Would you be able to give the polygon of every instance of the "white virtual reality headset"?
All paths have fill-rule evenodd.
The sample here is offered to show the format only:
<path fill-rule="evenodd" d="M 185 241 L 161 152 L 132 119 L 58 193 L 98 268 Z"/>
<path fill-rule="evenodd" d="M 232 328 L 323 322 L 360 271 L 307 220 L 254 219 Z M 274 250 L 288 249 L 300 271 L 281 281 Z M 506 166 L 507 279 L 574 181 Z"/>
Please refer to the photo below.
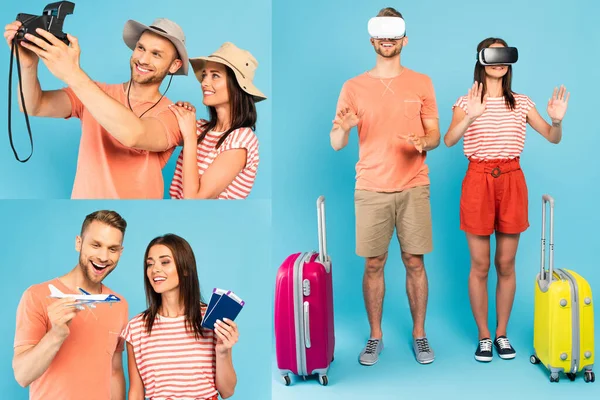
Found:
<path fill-rule="evenodd" d="M 478 60 L 481 64 L 485 66 L 500 65 L 511 65 L 516 63 L 518 59 L 518 51 L 516 47 L 488 47 L 490 48 L 485 48 L 478 52 Z"/>
<path fill-rule="evenodd" d="M 405 37 L 406 31 L 405 21 L 399 17 L 391 17 L 386 16 L 382 17 L 374 17 L 369 20 L 368 25 L 368 32 L 372 39 L 389 39 L 396 40 Z"/>

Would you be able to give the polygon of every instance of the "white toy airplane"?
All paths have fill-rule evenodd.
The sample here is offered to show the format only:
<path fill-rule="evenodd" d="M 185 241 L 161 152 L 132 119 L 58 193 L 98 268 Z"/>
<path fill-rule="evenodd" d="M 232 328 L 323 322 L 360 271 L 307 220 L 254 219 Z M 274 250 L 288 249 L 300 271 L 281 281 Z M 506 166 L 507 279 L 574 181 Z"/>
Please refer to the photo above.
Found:
<path fill-rule="evenodd" d="M 80 288 L 79 289 L 83 294 L 66 294 L 62 292 L 53 285 L 49 284 L 48 286 L 50 290 L 51 294 L 49 297 L 56 298 L 73 298 L 78 301 L 79 305 L 74 306 L 82 311 L 84 308 L 81 304 L 86 305 L 91 308 L 95 308 L 96 307 L 95 303 L 110 303 L 108 304 L 121 301 L 118 297 L 112 294 L 103 294 L 93 295 Z"/>

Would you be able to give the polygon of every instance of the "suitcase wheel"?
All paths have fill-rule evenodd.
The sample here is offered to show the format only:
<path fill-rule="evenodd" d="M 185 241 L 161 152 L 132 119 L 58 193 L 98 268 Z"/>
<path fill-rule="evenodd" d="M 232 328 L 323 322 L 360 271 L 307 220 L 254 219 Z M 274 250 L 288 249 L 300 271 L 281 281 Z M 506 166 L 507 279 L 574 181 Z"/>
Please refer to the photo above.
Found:
<path fill-rule="evenodd" d="M 321 385 L 326 386 L 327 386 L 328 382 L 328 378 L 327 375 L 319 375 L 319 381 Z"/>
<path fill-rule="evenodd" d="M 539 364 L 540 362 L 540 361 L 535 355 L 531 355 L 530 358 L 530 362 L 533 364 Z"/>
<path fill-rule="evenodd" d="M 289 376 L 290 375 L 283 375 L 282 377 L 286 386 L 289 386 L 291 384 L 291 380 Z"/>
<path fill-rule="evenodd" d="M 584 378 L 585 382 L 588 383 L 588 382 L 591 383 L 595 382 L 595 376 L 594 372 L 590 371 L 585 371 Z"/>
<path fill-rule="evenodd" d="M 551 373 L 550 378 L 550 382 L 559 382 L 559 374 L 557 373 Z"/>
<path fill-rule="evenodd" d="M 576 374 L 572 373 L 567 373 L 566 375 L 569 379 L 570 381 L 574 381 L 576 378 Z"/>

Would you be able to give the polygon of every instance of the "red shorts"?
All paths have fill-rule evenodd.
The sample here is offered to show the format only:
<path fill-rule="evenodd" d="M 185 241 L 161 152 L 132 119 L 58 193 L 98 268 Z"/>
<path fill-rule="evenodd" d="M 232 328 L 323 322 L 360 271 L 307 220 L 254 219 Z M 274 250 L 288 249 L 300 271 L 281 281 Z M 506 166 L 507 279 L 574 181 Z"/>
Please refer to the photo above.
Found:
<path fill-rule="evenodd" d="M 477 235 L 490 235 L 495 231 L 508 234 L 517 234 L 523 232 L 529 227 L 528 216 L 528 193 L 525 178 L 517 158 L 512 160 L 476 161 L 470 161 L 467 172 L 462 184 L 462 190 L 460 202 L 460 227 L 463 231 Z"/>

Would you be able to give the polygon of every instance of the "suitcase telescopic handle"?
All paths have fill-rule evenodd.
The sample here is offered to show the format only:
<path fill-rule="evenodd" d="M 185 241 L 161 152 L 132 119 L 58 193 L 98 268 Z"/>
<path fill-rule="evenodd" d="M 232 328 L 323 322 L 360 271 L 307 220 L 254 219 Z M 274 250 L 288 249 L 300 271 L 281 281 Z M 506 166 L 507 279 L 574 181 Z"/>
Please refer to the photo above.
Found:
<path fill-rule="evenodd" d="M 319 261 L 325 265 L 328 273 L 328 258 L 327 251 L 326 234 L 325 211 L 325 197 L 321 195 L 318 197 L 317 202 L 318 229 L 319 247 Z"/>
<path fill-rule="evenodd" d="M 552 281 L 554 262 L 554 200 L 549 194 L 544 194 L 542 197 L 542 225 L 541 248 L 541 256 L 540 279 L 548 281 L 548 285 Z M 549 240 L 549 268 L 548 273 L 546 276 L 545 266 L 546 256 L 545 258 L 546 238 L 546 202 L 550 205 L 550 213 L 549 223 L 550 227 Z"/>

